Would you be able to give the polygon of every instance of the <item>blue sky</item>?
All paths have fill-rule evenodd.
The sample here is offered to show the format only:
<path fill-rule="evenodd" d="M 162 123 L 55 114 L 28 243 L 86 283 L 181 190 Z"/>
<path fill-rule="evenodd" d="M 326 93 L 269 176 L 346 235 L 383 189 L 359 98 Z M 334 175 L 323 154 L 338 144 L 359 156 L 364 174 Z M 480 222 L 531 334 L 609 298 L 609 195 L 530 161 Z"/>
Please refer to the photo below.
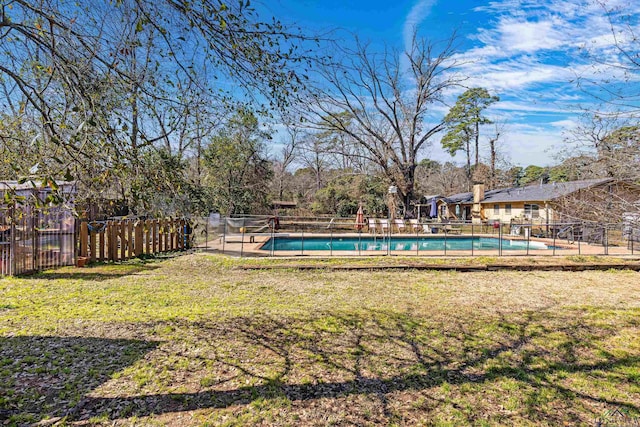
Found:
<path fill-rule="evenodd" d="M 447 39 L 456 30 L 459 40 L 459 55 L 464 64 L 459 71 L 469 76 L 466 86 L 482 86 L 502 99 L 487 114 L 503 124 L 502 150 L 512 164 L 524 166 L 531 164 L 548 165 L 558 163 L 561 152 L 568 147 L 562 142 L 565 135 L 576 123 L 580 106 L 590 106 L 594 101 L 573 83 L 577 76 L 598 79 L 605 75 L 614 83 L 623 81 L 622 71 L 594 64 L 582 54 L 585 46 L 609 63 L 619 59 L 613 45 L 614 40 L 609 22 L 601 5 L 592 0 L 498 0 L 492 1 L 452 0 L 365 0 L 271 0 L 265 7 L 279 19 L 311 30 L 340 29 L 336 33 L 348 40 L 350 32 L 377 45 L 403 47 L 414 25 L 419 27 L 419 34 L 433 40 Z M 639 35 L 638 18 L 640 11 L 640 2 L 631 0 L 606 0 L 608 8 L 618 8 L 630 14 L 630 23 Z M 442 161 L 451 160 L 450 156 L 442 151 L 437 137 L 431 146 L 425 150 L 424 156 Z M 618 42 L 626 43 L 625 34 L 619 34 Z M 452 103 L 459 93 L 451 93 Z M 631 78 L 637 82 L 637 74 Z M 462 162 L 460 155 L 455 161 Z"/>

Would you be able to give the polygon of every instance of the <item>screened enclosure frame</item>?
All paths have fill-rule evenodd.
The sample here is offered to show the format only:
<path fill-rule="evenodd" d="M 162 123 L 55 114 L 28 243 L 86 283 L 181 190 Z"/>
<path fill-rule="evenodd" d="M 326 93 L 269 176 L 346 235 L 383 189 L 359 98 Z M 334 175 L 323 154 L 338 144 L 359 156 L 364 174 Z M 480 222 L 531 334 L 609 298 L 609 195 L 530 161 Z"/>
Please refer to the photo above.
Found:
<path fill-rule="evenodd" d="M 11 189 L 20 201 L 13 201 L 7 206 L 0 207 L 0 275 L 5 276 L 27 274 L 47 269 L 70 265 L 74 265 L 76 261 L 76 228 L 72 197 L 75 186 L 69 185 L 62 190 L 65 199 L 64 203 L 43 205 L 35 200 L 43 200 L 50 190 L 46 188 L 22 188 L 15 186 Z M 4 190 L 7 191 L 6 183 Z"/>

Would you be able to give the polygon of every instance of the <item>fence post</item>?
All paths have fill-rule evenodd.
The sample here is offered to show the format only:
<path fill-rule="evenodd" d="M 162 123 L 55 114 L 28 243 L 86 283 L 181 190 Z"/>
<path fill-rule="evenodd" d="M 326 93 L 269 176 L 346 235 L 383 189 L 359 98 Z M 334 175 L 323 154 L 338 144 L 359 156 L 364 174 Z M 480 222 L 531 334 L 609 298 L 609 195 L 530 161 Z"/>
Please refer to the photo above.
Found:
<path fill-rule="evenodd" d="M 179 224 L 178 220 L 171 218 L 170 221 L 170 232 L 171 246 L 171 250 L 174 251 L 179 249 L 179 239 L 180 235 Z"/>
<path fill-rule="evenodd" d="M 101 229 L 99 233 L 99 260 L 104 262 L 105 258 L 105 247 L 106 243 L 105 238 L 105 234 L 106 222 L 105 225 L 101 227 Z"/>
<path fill-rule="evenodd" d="M 503 245 L 502 247 L 503 242 L 502 235 L 502 231 L 501 226 L 498 230 L 498 234 L 499 242 L 498 246 L 499 256 L 502 256 L 503 254 Z"/>
<path fill-rule="evenodd" d="M 110 220 L 105 223 L 106 246 L 106 259 L 103 259 L 103 261 L 111 261 L 112 259 L 112 233 Z"/>
<path fill-rule="evenodd" d="M 604 241 L 605 251 L 605 255 L 609 255 L 608 238 L 608 224 L 605 223 L 604 226 Z"/>
<path fill-rule="evenodd" d="M 177 241 L 176 236 L 177 238 L 176 220 L 170 217 L 169 222 L 169 233 L 170 247 L 170 251 L 174 251 L 177 250 Z"/>
<path fill-rule="evenodd" d="M 40 258 L 40 252 L 39 233 L 38 229 L 40 216 L 34 207 L 31 211 L 31 233 L 33 245 L 32 246 L 32 253 L 33 255 L 31 269 L 33 271 L 39 271 L 41 262 Z"/>
<path fill-rule="evenodd" d="M 171 222 L 171 229 L 172 235 L 171 239 L 173 242 L 174 247 L 172 248 L 178 252 L 182 247 L 182 222 L 178 219 L 172 219 Z"/>
<path fill-rule="evenodd" d="M 156 253 L 157 243 L 157 221 L 155 218 L 154 220 L 150 220 L 149 225 L 149 230 L 148 230 L 150 241 L 150 247 L 149 251 L 150 254 L 154 254 Z"/>
<path fill-rule="evenodd" d="M 391 221 L 390 217 L 389 217 L 387 229 L 387 256 L 391 256 L 390 251 L 391 244 L 390 240 L 391 236 Z"/>
<path fill-rule="evenodd" d="M 333 256 L 333 228 L 331 223 L 329 224 L 330 230 L 330 256 Z"/>
<path fill-rule="evenodd" d="M 165 252 L 167 252 L 171 251 L 173 247 L 172 238 L 172 218 L 170 218 L 165 220 Z"/>
<path fill-rule="evenodd" d="M 10 247 L 10 268 L 9 275 L 14 275 L 16 268 L 16 255 L 15 257 L 16 249 L 16 236 L 15 213 L 15 207 L 11 206 L 9 211 L 10 213 Z"/>
<path fill-rule="evenodd" d="M 143 247 L 144 249 L 143 243 L 144 221 L 140 220 L 135 224 L 134 247 L 134 252 L 136 257 L 140 257 L 143 253 Z"/>
<path fill-rule="evenodd" d="M 129 259 L 133 258 L 134 254 L 134 247 L 133 226 L 133 221 L 128 219 L 127 224 L 127 259 Z"/>
<path fill-rule="evenodd" d="M 226 235 L 227 220 L 227 217 L 224 217 L 223 221 L 223 226 L 222 245 L 222 252 L 224 255 L 225 251 Z"/>
<path fill-rule="evenodd" d="M 158 253 L 162 253 L 166 252 L 167 248 L 167 242 L 168 242 L 166 234 L 166 218 L 165 220 L 164 218 L 160 220 L 159 225 L 158 234 L 159 232 L 159 240 Z"/>
<path fill-rule="evenodd" d="M 165 252 L 169 252 L 173 250 L 173 220 L 171 217 L 165 220 Z"/>
<path fill-rule="evenodd" d="M 108 241 L 107 253 L 108 261 L 115 261 L 117 257 L 116 251 L 117 249 L 117 236 L 116 221 L 108 221 L 108 229 L 107 233 Z"/>
<path fill-rule="evenodd" d="M 150 220 L 145 220 L 142 225 L 143 227 L 144 249 L 144 253 L 145 255 L 149 255 L 150 251 L 150 237 L 151 233 L 150 226 Z"/>
<path fill-rule="evenodd" d="M 170 219 L 165 220 L 165 252 L 170 252 L 173 248 L 173 241 L 172 243 L 173 238 L 172 225 L 173 221 L 172 218 L 168 218 Z"/>
<path fill-rule="evenodd" d="M 583 232 L 584 227 L 582 226 L 585 224 L 580 224 L 580 231 L 578 235 L 578 254 L 581 255 L 581 243 L 583 234 L 584 230 Z M 574 231 L 574 242 L 575 240 L 575 229 Z"/>
<path fill-rule="evenodd" d="M 447 244 L 448 238 L 447 240 L 448 234 L 448 233 L 446 230 L 446 224 L 442 229 L 444 233 L 444 256 L 448 255 L 447 254 Z"/>
<path fill-rule="evenodd" d="M 186 220 L 183 218 L 176 218 L 174 221 L 175 226 L 176 242 L 176 250 L 183 250 L 187 247 L 186 238 L 187 240 L 186 225 Z"/>
<path fill-rule="evenodd" d="M 241 247 L 240 256 L 242 259 L 243 255 L 244 240 L 245 234 L 245 222 L 243 218 L 243 226 L 241 229 Z"/>
<path fill-rule="evenodd" d="M 555 222 L 554 220 L 554 225 L 552 229 L 553 237 L 553 245 L 552 256 L 555 256 L 556 246 L 556 238 L 559 228 L 559 226 Z"/>
<path fill-rule="evenodd" d="M 157 219 L 155 228 L 156 238 L 154 251 L 157 255 L 157 253 L 161 253 L 163 250 L 163 220 L 161 219 Z"/>
<path fill-rule="evenodd" d="M 87 257 L 88 239 L 88 224 L 86 221 L 82 221 L 80 227 L 80 248 L 79 252 L 81 257 Z"/>
<path fill-rule="evenodd" d="M 120 260 L 126 260 L 127 258 L 127 243 L 128 243 L 126 238 L 127 230 L 127 222 L 123 220 L 121 220 L 119 224 L 120 234 Z"/>
<path fill-rule="evenodd" d="M 270 242 L 271 240 L 271 245 L 270 254 L 272 258 L 275 254 L 274 246 L 275 244 L 275 220 L 274 220 L 272 221 L 271 222 L 271 237 Z"/>
<path fill-rule="evenodd" d="M 95 231 L 92 226 L 92 230 L 90 230 L 89 234 L 90 262 L 92 263 L 96 262 L 97 258 L 97 236 L 98 238 L 96 231 Z"/>
<path fill-rule="evenodd" d="M 208 249 L 208 243 L 209 225 L 209 217 L 207 217 L 205 221 L 205 231 L 204 229 L 205 235 L 205 249 L 209 250 Z"/>
<path fill-rule="evenodd" d="M 474 238 L 475 240 L 474 231 L 474 225 L 472 221 L 471 223 L 471 256 L 474 256 Z"/>

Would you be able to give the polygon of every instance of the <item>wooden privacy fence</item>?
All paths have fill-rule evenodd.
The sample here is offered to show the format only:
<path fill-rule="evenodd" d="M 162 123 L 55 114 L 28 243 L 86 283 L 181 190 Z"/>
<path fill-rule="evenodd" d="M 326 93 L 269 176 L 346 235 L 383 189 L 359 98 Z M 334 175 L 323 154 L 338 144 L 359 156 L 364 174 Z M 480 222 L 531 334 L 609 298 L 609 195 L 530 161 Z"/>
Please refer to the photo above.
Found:
<path fill-rule="evenodd" d="M 79 257 L 88 258 L 91 262 L 100 261 L 121 261 L 144 255 L 149 255 L 186 249 L 188 245 L 187 240 L 188 236 L 185 232 L 188 224 L 185 219 L 158 219 L 156 220 L 123 220 L 119 221 L 113 220 L 97 222 L 81 222 L 79 230 Z"/>

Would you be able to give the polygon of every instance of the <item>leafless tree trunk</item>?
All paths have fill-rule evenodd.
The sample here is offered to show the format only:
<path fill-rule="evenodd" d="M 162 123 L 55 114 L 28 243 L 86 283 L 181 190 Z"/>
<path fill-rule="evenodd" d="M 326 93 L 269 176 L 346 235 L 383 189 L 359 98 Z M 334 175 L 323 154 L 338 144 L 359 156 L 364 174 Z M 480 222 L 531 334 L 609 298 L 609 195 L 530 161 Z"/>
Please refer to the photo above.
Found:
<path fill-rule="evenodd" d="M 277 184 L 277 192 L 279 200 L 283 200 L 286 176 L 288 167 L 292 164 L 295 159 L 302 132 L 300 128 L 291 124 L 287 124 L 286 127 L 285 137 L 286 139 L 278 160 L 278 165 L 277 170 L 274 170 Z"/>
<path fill-rule="evenodd" d="M 495 123 L 494 133 L 492 137 L 490 137 L 488 142 L 489 146 L 490 156 L 490 176 L 489 189 L 494 189 L 497 185 L 497 173 L 498 149 L 498 143 L 502 134 L 504 130 L 504 123 Z"/>
<path fill-rule="evenodd" d="M 390 183 L 397 186 L 405 208 L 410 210 L 415 197 L 415 170 L 419 153 L 443 127 L 442 118 L 432 112 L 432 106 L 441 102 L 445 90 L 459 83 L 461 79 L 452 72 L 457 64 L 453 57 L 453 37 L 440 45 L 420 39 L 414 34 L 410 45 L 405 52 L 385 52 L 381 54 L 373 53 L 369 46 L 358 41 L 354 50 L 342 51 L 345 55 L 343 64 L 325 67 L 320 72 L 323 85 L 308 102 L 312 110 L 310 120 L 317 128 L 346 134 L 352 142 L 362 149 L 362 156 L 377 166 Z"/>

